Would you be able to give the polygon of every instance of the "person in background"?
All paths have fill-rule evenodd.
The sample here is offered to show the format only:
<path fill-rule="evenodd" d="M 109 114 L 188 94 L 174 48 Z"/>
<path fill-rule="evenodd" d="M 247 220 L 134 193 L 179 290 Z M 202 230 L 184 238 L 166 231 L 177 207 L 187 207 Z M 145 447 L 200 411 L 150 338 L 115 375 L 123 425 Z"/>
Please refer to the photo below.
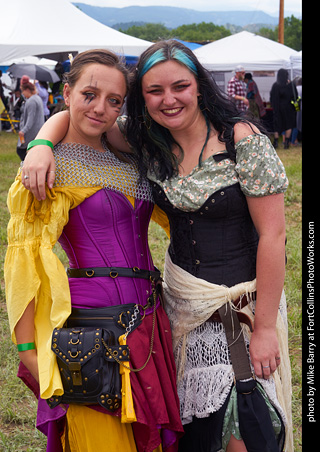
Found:
<path fill-rule="evenodd" d="M 246 95 L 246 87 L 244 81 L 245 71 L 243 66 L 239 65 L 235 69 L 235 74 L 229 81 L 227 87 L 227 93 L 230 98 L 234 101 L 236 106 L 239 111 L 246 111 L 249 106 L 249 101 Z"/>
<path fill-rule="evenodd" d="M 50 111 L 48 107 L 49 92 L 48 91 L 48 83 L 44 81 L 35 81 L 35 85 L 37 89 L 39 95 L 43 103 L 44 119 L 45 122 L 48 119 L 50 115 Z"/>
<path fill-rule="evenodd" d="M 0 69 L 0 100 L 2 103 L 0 110 L 0 117 L 1 117 L 3 109 L 3 108 L 8 109 L 8 99 L 5 95 L 4 88 L 8 88 L 6 84 L 3 82 L 2 81 L 2 72 Z M 3 129 L 8 131 L 9 133 L 12 130 L 9 121 L 4 121 L 0 120 L 0 131 L 3 127 Z"/>
<path fill-rule="evenodd" d="M 73 61 L 63 92 L 70 120 L 64 132 L 64 138 L 54 149 L 56 164 L 56 182 L 45 201 L 37 202 L 22 185 L 20 172 L 9 191 L 8 202 L 11 217 L 8 227 L 8 248 L 5 261 L 6 296 L 12 339 L 17 345 L 21 362 L 19 375 L 39 397 L 37 427 L 48 436 L 47 451 L 96 452 L 146 452 L 170 450 L 183 432 L 179 411 L 170 325 L 152 281 L 152 274 L 158 274 L 154 267 L 147 241 L 147 230 L 151 216 L 165 224 L 168 219 L 154 205 L 150 186 L 146 178 L 139 175 L 136 157 L 131 153 L 120 153 L 107 142 L 107 134 L 118 116 L 128 89 L 128 74 L 116 55 L 106 50 L 91 50 L 80 54 Z M 130 419 L 123 418 L 121 407 L 112 413 L 98 404 L 90 406 L 71 404 L 50 409 L 45 400 L 64 393 L 55 354 L 51 349 L 51 339 L 54 328 L 61 328 L 74 308 L 84 308 L 86 317 L 93 315 L 90 308 L 123 305 L 125 310 L 128 303 L 136 303 L 145 314 L 143 321 L 128 335 L 127 344 L 130 349 L 130 367 L 136 370 L 129 373 L 133 398 L 133 412 Z M 64 267 L 51 249 L 58 239 L 70 260 L 69 281 Z M 105 276 L 86 277 L 85 268 L 105 269 Z M 127 386 L 123 391 L 122 404 L 126 406 L 130 391 Z M 135 277 L 135 272 L 144 273 L 140 278 Z M 22 180 L 29 181 L 29 176 L 25 173 Z M 50 127 L 50 118 L 43 127 Z M 114 269 L 111 277 L 110 266 Z"/>
<path fill-rule="evenodd" d="M 277 148 L 279 143 L 279 136 L 284 132 L 284 149 L 289 149 L 292 130 L 296 127 L 296 110 L 292 103 L 298 98 L 296 87 L 289 79 L 289 75 L 287 70 L 282 68 L 278 71 L 277 78 L 271 89 L 270 96 L 270 100 L 273 111 L 274 137 L 274 147 Z"/>
<path fill-rule="evenodd" d="M 52 106 L 51 115 L 53 115 L 59 112 L 64 110 L 65 109 L 65 105 L 63 96 L 59 95 L 55 97 L 55 102 Z"/>
<path fill-rule="evenodd" d="M 302 77 L 296 77 L 294 81 L 297 90 L 299 102 L 299 109 L 296 113 L 296 126 L 292 131 L 291 140 L 292 146 L 296 146 L 300 144 L 298 143 L 302 141 Z"/>
<path fill-rule="evenodd" d="M 298 138 L 297 136 L 298 141 L 302 141 L 302 77 L 299 77 L 299 78 L 297 81 L 296 87 L 298 95 L 298 96 L 300 99 L 300 108 L 298 112 L 297 113 L 297 118 L 296 118 L 298 133 Z"/>
<path fill-rule="evenodd" d="M 20 90 L 15 90 L 11 95 L 9 103 L 9 109 L 10 113 L 14 119 L 14 120 L 19 121 L 20 121 L 21 113 L 21 108 L 23 100 Z M 13 124 L 17 131 L 18 129 L 19 131 L 19 122 Z"/>
<path fill-rule="evenodd" d="M 7 99 L 4 94 L 4 87 L 6 87 L 6 84 L 2 82 L 1 77 L 2 79 L 2 72 L 0 69 L 0 98 L 2 101 L 5 107 L 7 107 Z"/>
<path fill-rule="evenodd" d="M 154 200 L 168 216 L 170 224 L 170 245 L 166 255 L 164 279 L 165 305 L 171 323 L 177 371 L 181 418 L 186 432 L 179 445 L 180 452 L 209 452 L 282 451 L 286 440 L 286 451 L 293 452 L 291 415 L 290 362 L 288 354 L 285 295 L 283 291 L 285 268 L 285 238 L 284 195 L 288 182 L 283 166 L 269 140 L 257 123 L 249 122 L 230 99 L 223 94 L 192 52 L 181 43 L 173 40 L 155 43 L 140 56 L 126 104 L 128 117 L 118 119 L 117 125 L 108 132 L 108 139 L 120 148 L 119 128 L 139 156 L 142 171 L 146 170 L 152 183 Z M 254 373 L 259 383 L 257 391 L 242 391 L 263 398 L 260 409 L 268 415 L 252 424 L 248 416 L 238 416 L 238 383 L 234 384 L 235 372 L 230 358 L 226 330 L 221 322 L 226 313 L 227 306 L 248 314 L 254 325 L 252 333 L 244 325 L 245 356 L 251 358 L 250 377 Z M 23 172 L 28 175 L 27 185 L 35 195 L 43 199 L 46 173 L 55 168 L 50 149 L 45 146 L 30 152 Z M 52 117 L 49 139 L 53 139 L 63 112 Z M 47 183 L 51 186 L 54 174 L 48 173 Z"/>
<path fill-rule="evenodd" d="M 249 110 L 253 115 L 253 116 L 257 118 L 261 118 L 265 116 L 266 112 L 258 87 L 256 83 L 253 79 L 251 73 L 246 73 L 244 79 L 244 80 L 247 85 L 247 98 L 249 101 Z"/>
<path fill-rule="evenodd" d="M 25 102 L 22 104 L 21 111 L 20 123 L 19 138 L 17 148 L 17 153 L 22 162 L 26 155 L 27 146 L 36 136 L 41 127 L 44 123 L 44 119 L 43 104 L 41 99 L 37 93 L 36 86 L 30 80 L 28 76 L 24 75 L 21 79 L 20 84 L 21 95 L 25 98 Z"/>
<path fill-rule="evenodd" d="M 52 84 L 52 93 L 54 97 L 57 95 L 61 94 L 61 89 L 63 85 L 62 84 L 63 76 L 65 72 L 65 70 L 62 63 L 58 61 L 54 69 L 54 70 L 60 79 L 60 80 Z"/>

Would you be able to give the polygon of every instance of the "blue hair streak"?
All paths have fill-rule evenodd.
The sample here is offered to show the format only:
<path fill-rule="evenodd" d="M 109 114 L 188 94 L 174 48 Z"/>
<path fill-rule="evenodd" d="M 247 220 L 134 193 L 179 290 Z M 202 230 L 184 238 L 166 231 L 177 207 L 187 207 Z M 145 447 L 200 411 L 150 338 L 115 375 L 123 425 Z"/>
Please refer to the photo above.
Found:
<path fill-rule="evenodd" d="M 141 79 L 145 74 L 147 72 L 156 64 L 160 62 L 165 60 L 163 49 L 160 49 L 158 50 L 148 58 L 141 70 L 139 74 L 139 78 Z"/>
<path fill-rule="evenodd" d="M 185 53 L 181 50 L 177 48 L 173 48 L 171 52 L 171 59 L 175 60 L 180 63 L 187 67 L 190 71 L 196 75 L 198 74 L 196 66 L 190 57 Z M 140 79 L 155 65 L 161 62 L 170 60 L 164 55 L 164 49 L 159 49 L 152 55 L 148 59 L 145 63 L 141 70 L 139 74 Z"/>
<path fill-rule="evenodd" d="M 172 51 L 172 57 L 179 62 L 180 62 L 184 65 L 192 72 L 197 76 L 198 74 L 197 68 L 196 66 L 190 57 L 184 52 L 181 49 L 175 48 Z"/>

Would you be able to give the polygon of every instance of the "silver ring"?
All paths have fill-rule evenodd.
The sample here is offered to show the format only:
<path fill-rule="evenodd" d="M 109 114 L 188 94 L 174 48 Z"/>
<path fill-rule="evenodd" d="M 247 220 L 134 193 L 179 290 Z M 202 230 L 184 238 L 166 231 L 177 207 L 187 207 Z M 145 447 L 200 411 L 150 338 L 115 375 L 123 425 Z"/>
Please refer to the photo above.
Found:
<path fill-rule="evenodd" d="M 48 175 L 50 173 L 55 173 L 55 171 L 53 169 L 52 171 L 48 171 Z"/>
<path fill-rule="evenodd" d="M 262 368 L 270 368 L 270 366 L 262 366 Z"/>
<path fill-rule="evenodd" d="M 278 357 L 275 357 L 276 360 L 280 360 L 282 358 Z"/>
<path fill-rule="evenodd" d="M 24 178 L 25 179 L 29 179 L 29 176 L 25 175 Z"/>

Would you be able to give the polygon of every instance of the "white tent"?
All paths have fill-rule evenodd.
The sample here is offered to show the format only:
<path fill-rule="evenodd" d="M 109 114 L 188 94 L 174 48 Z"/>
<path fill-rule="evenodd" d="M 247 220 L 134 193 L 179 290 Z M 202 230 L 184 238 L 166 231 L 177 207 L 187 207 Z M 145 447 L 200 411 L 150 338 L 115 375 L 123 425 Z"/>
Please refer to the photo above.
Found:
<path fill-rule="evenodd" d="M 0 55 L 0 62 L 26 56 L 36 55 L 49 57 L 49 53 L 53 59 L 66 59 L 69 52 L 79 52 L 94 48 L 106 48 L 122 55 L 138 56 L 153 43 L 132 37 L 104 25 L 88 16 L 66 0 L 9 0 L 5 2 L 1 0 Z"/>
<path fill-rule="evenodd" d="M 243 31 L 203 46 L 194 50 L 195 54 L 203 65 L 210 71 L 233 71 L 237 65 L 243 65 L 247 72 L 254 71 L 276 71 L 287 66 L 291 56 L 298 55 L 298 52 L 284 45 L 246 31 Z"/>
<path fill-rule="evenodd" d="M 297 76 L 301 77 L 302 75 L 302 51 L 300 51 L 297 56 L 296 54 L 290 56 L 290 60 L 287 66 L 285 67 L 289 70 L 292 81 Z"/>
<path fill-rule="evenodd" d="M 54 69 L 56 65 L 56 61 L 49 59 L 45 58 L 41 58 L 34 56 L 27 56 L 25 57 L 21 57 L 6 61 L 1 61 L 0 64 L 0 68 L 3 72 L 4 71 L 12 64 L 18 64 L 22 63 L 33 64 L 41 65 L 49 68 L 50 69 Z"/>

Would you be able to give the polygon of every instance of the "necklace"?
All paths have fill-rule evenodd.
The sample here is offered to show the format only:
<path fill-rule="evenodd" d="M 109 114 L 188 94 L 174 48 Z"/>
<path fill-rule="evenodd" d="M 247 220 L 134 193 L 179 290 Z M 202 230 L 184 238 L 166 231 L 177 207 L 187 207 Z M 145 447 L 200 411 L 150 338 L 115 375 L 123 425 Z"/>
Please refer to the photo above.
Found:
<path fill-rule="evenodd" d="M 208 119 L 206 115 L 205 117 L 206 124 L 207 128 L 207 132 L 206 137 L 204 144 L 200 153 L 199 160 L 199 167 L 201 167 L 202 160 L 202 156 L 205 148 L 208 142 L 210 134 L 210 124 Z"/>

